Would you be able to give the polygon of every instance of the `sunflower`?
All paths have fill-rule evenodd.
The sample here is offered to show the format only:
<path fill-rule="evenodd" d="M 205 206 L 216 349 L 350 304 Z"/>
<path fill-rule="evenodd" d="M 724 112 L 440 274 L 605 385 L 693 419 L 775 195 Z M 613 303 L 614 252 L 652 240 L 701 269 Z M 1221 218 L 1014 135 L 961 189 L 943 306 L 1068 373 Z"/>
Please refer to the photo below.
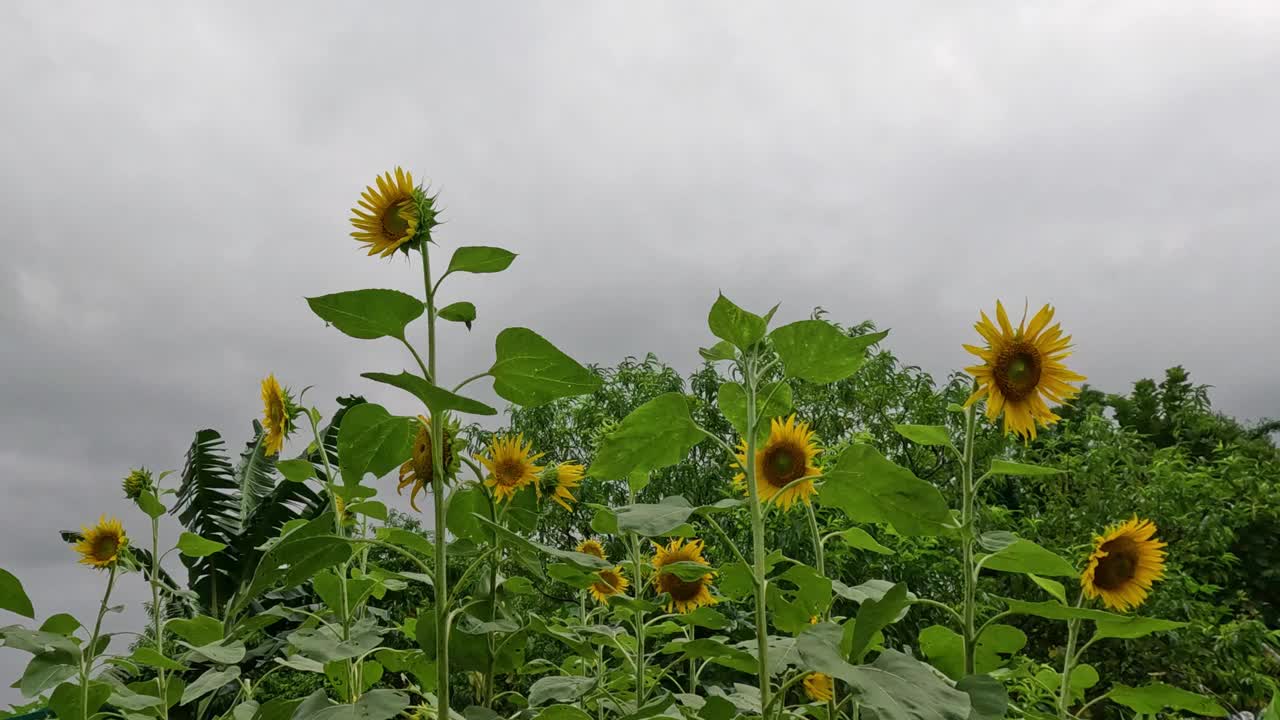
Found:
<path fill-rule="evenodd" d="M 134 500 L 140 497 L 143 493 L 151 490 L 153 486 L 153 481 L 152 474 L 144 468 L 133 469 L 122 481 L 122 489 L 127 499 Z"/>
<path fill-rule="evenodd" d="M 806 695 L 814 702 L 828 702 L 833 698 L 834 692 L 833 683 L 831 677 L 825 674 L 816 672 L 811 672 L 806 675 L 803 680 L 803 684 Z"/>
<path fill-rule="evenodd" d="M 1157 529 L 1154 523 L 1148 520 L 1140 520 L 1135 516 L 1128 521 L 1113 526 L 1103 535 L 1095 537 L 1095 546 L 1081 576 L 1081 584 L 1084 594 L 1091 599 L 1100 597 L 1107 607 L 1121 611 L 1136 608 L 1144 602 L 1153 583 L 1163 577 L 1166 544 L 1154 537 Z"/>
<path fill-rule="evenodd" d="M 431 420 L 419 414 L 418 419 L 419 428 L 414 440 L 410 459 L 400 466 L 397 493 L 402 494 L 404 489 L 411 488 L 410 505 L 416 511 L 421 512 L 416 503 L 417 494 L 432 485 L 434 474 L 434 464 L 432 450 Z M 442 463 L 446 483 L 455 476 L 459 467 L 459 457 L 462 441 L 458 438 L 456 425 L 446 424 L 443 435 Z"/>
<path fill-rule="evenodd" d="M 487 486 L 493 488 L 495 497 L 499 500 L 509 500 L 519 491 L 532 483 L 536 483 L 540 472 L 544 469 L 533 462 L 542 457 L 542 453 L 533 454 L 531 443 L 525 441 L 522 434 L 505 436 L 490 442 L 487 456 L 476 457 L 489 470 L 489 477 L 483 482 Z"/>
<path fill-rule="evenodd" d="M 983 364 L 965 368 L 977 381 L 978 387 L 965 403 L 966 407 L 989 394 L 985 415 L 992 421 L 1004 413 L 1003 430 L 1007 433 L 1011 431 L 1026 439 L 1036 438 L 1036 424 L 1046 427 L 1060 419 L 1049 407 L 1046 401 L 1061 404 L 1077 395 L 1080 389 L 1069 383 L 1085 381 L 1085 377 L 1067 369 L 1061 362 L 1070 355 L 1071 336 L 1063 335 L 1059 324 L 1051 325 L 1054 309 L 1046 304 L 1027 325 L 1025 317 L 1015 331 L 1002 304 L 997 300 L 996 312 L 999 327 L 983 312 L 975 328 L 987 343 L 985 348 L 965 344 L 964 348 L 981 359 Z"/>
<path fill-rule="evenodd" d="M 624 593 L 630 585 L 620 565 L 610 569 L 604 569 L 597 572 L 598 579 L 589 586 L 588 590 L 592 597 L 602 604 L 607 604 L 610 597 Z"/>
<path fill-rule="evenodd" d="M 293 420 L 297 413 L 289 391 L 280 385 L 272 373 L 261 381 L 261 393 L 264 406 L 264 423 L 267 433 L 265 451 L 266 455 L 276 455 L 281 451 L 285 440 L 294 430 Z"/>
<path fill-rule="evenodd" d="M 591 555 L 600 559 L 607 559 L 603 545 L 597 540 L 593 538 L 589 538 L 584 540 L 577 546 L 576 551 L 584 554 Z"/>
<path fill-rule="evenodd" d="M 685 542 L 677 537 L 664 547 L 654 543 L 655 551 L 653 565 L 655 569 L 654 582 L 656 590 L 659 594 L 666 593 L 670 595 L 666 610 L 682 613 L 688 612 L 702 606 L 711 605 L 717 602 L 708 590 L 714 573 L 708 572 L 693 580 L 685 580 L 673 572 L 662 572 L 665 566 L 679 562 L 689 562 L 710 566 L 702 555 L 703 541 L 696 539 Z"/>
<path fill-rule="evenodd" d="M 757 449 L 755 455 L 755 471 L 757 492 L 761 502 L 775 502 L 785 510 L 790 509 L 798 499 L 808 504 L 816 489 L 811 479 L 801 479 L 820 474 L 813 461 L 821 451 L 807 423 L 798 421 L 793 414 L 785 420 L 774 418 L 771 422 L 771 432 L 765 444 Z M 746 441 L 740 441 L 737 465 L 739 469 L 746 470 Z M 747 489 L 745 472 L 739 472 L 733 479 L 734 484 L 745 493 Z"/>
<path fill-rule="evenodd" d="M 420 206 L 421 192 L 414 186 L 411 174 L 397 167 L 394 176 L 389 172 L 376 178 L 377 188 L 367 185 L 357 208 L 352 208 L 350 222 L 357 229 L 350 234 L 361 244 L 367 247 L 369 256 L 377 254 L 384 258 L 391 255 L 417 235 L 421 219 Z"/>
<path fill-rule="evenodd" d="M 115 566 L 128 543 L 128 539 L 120 521 L 114 517 L 108 518 L 104 513 L 94 527 L 82 527 L 82 537 L 73 547 L 81 556 L 80 563 L 101 569 Z"/>
<path fill-rule="evenodd" d="M 577 501 L 571 491 L 580 485 L 585 473 L 585 469 L 582 465 L 570 463 L 562 463 L 543 469 L 539 482 L 534 484 L 540 499 L 545 491 L 553 500 L 567 510 L 572 511 L 572 503 Z"/>

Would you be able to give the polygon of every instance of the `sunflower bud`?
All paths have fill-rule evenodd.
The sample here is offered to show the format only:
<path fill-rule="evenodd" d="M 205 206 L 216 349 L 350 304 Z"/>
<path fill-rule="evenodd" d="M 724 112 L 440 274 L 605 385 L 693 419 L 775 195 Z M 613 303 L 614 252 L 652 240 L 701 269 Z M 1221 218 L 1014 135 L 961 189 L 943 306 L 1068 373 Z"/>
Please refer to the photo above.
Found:
<path fill-rule="evenodd" d="M 132 500 L 137 500 L 144 492 L 148 492 L 152 490 L 154 486 L 152 475 L 147 469 L 143 468 L 133 469 L 123 480 L 122 485 L 123 491 L 127 499 Z"/>

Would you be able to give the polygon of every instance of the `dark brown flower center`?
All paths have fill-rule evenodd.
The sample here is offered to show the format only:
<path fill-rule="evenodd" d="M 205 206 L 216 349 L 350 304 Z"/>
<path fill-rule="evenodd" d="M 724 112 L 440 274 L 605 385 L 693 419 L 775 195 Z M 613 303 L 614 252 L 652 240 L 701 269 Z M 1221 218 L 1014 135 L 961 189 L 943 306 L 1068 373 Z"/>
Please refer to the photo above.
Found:
<path fill-rule="evenodd" d="M 1039 350 L 1033 345 L 1022 340 L 1013 340 L 997 357 L 994 364 L 994 380 L 1004 396 L 1011 401 L 1023 400 L 1035 392 L 1040 380 L 1042 369 L 1042 360 Z"/>
<path fill-rule="evenodd" d="M 775 445 L 766 450 L 762 469 L 766 480 L 774 487 L 783 488 L 791 482 L 804 476 L 806 469 L 806 456 L 803 449 L 793 444 L 787 443 Z"/>
<path fill-rule="evenodd" d="M 388 237 L 397 239 L 403 236 L 409 228 L 409 224 L 402 216 L 402 211 L 408 208 L 409 200 L 402 200 L 392 205 L 385 210 L 381 217 L 381 223 L 384 234 Z"/>
<path fill-rule="evenodd" d="M 611 594 L 618 591 L 621 586 L 621 578 L 615 570 L 606 569 L 598 572 L 599 581 L 595 585 L 595 589 L 602 594 Z"/>
<path fill-rule="evenodd" d="M 683 602 L 691 600 L 699 595 L 703 587 L 702 580 L 693 580 L 687 581 L 672 573 L 663 573 L 658 576 L 658 588 L 660 593 L 669 593 L 674 601 Z"/>
<path fill-rule="evenodd" d="M 1135 541 L 1126 537 L 1120 537 L 1103 544 L 1099 549 L 1109 554 L 1099 560 L 1094 572 L 1094 585 L 1104 590 L 1113 591 L 1120 589 L 1134 578 L 1138 567 L 1139 551 Z"/>
<path fill-rule="evenodd" d="M 414 472 L 418 479 L 425 485 L 431 483 L 433 479 L 433 468 L 432 443 L 430 426 L 423 424 L 420 429 L 414 443 L 413 454 Z M 444 436 L 442 466 L 446 469 L 445 476 L 448 481 L 448 470 L 453 460 L 452 438 L 446 430 Z"/>
<path fill-rule="evenodd" d="M 117 553 L 119 546 L 118 539 L 113 535 L 104 535 L 96 538 L 93 543 L 92 552 L 95 559 L 102 560 L 106 560 L 111 558 Z"/>
<path fill-rule="evenodd" d="M 508 459 L 497 462 L 494 473 L 496 481 L 499 485 L 508 486 L 516 485 L 520 481 L 524 474 L 525 465 L 519 460 L 515 459 Z"/>

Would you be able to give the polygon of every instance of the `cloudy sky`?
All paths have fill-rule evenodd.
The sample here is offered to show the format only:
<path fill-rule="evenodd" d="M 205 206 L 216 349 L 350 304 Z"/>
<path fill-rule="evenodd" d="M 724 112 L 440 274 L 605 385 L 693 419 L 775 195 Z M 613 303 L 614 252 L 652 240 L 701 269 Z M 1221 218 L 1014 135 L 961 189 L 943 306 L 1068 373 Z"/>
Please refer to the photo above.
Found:
<path fill-rule="evenodd" d="M 449 224 L 436 232 L 443 247 L 491 243 L 521 253 L 508 273 L 449 280 L 448 298 L 474 300 L 481 316 L 471 334 L 450 326 L 441 337 L 443 376 L 465 377 L 491 362 L 493 335 L 508 324 L 532 327 L 584 362 L 609 363 L 651 350 L 684 369 L 693 366 L 717 288 L 756 311 L 781 300 L 780 319 L 797 319 L 819 304 L 842 322 L 869 318 L 893 330 L 888 347 L 939 375 L 962 364 L 977 312 L 1001 296 L 1013 304 L 1052 302 L 1078 344 L 1076 367 L 1110 391 L 1182 362 L 1225 411 L 1247 418 L 1280 415 L 1277 336 L 1280 118 L 1280 6 L 1273 2 L 959 3 L 582 3 L 331 4 L 327 3 L 22 3 L 6 6 L 0 29 L 0 244 L 0 482 L 5 492 L 0 563 L 23 578 L 41 617 L 61 610 L 90 615 L 101 578 L 78 566 L 54 533 L 114 512 L 141 538 L 145 519 L 118 500 L 118 479 L 133 465 L 176 469 L 195 429 L 214 426 L 239 446 L 259 408 L 257 380 L 271 370 L 292 386 L 315 385 L 317 399 L 359 391 L 408 413 L 413 406 L 357 377 L 362 370 L 397 370 L 411 362 L 391 343 L 347 339 L 311 315 L 302 297 L 370 286 L 418 289 L 416 266 L 366 258 L 348 236 L 347 209 L 377 172 L 401 164 L 439 190 Z M 16 677 L 26 656 L 1 650 L 0 676 Z M 137 624 L 135 612 L 108 620 L 114 630 Z M 120 597 L 138 599 L 145 592 L 135 577 Z"/>

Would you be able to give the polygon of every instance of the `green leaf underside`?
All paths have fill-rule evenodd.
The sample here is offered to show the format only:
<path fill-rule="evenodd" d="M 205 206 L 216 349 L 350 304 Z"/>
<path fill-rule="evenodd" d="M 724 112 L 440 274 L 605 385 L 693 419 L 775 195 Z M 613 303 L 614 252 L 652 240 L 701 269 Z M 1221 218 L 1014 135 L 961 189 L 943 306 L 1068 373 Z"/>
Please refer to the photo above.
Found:
<path fill-rule="evenodd" d="M 494 378 L 494 390 L 498 395 L 512 403 L 526 407 L 536 407 L 560 398 L 593 393 L 603 384 L 600 376 L 584 367 L 536 333 L 526 328 L 514 327 L 503 330 L 497 337 L 495 343 L 496 359 L 489 372 Z"/>
<path fill-rule="evenodd" d="M 387 373 L 371 372 L 361 373 L 362 377 L 399 388 L 418 398 L 430 409 L 433 415 L 450 410 L 479 415 L 497 415 L 496 409 L 478 401 L 458 395 L 435 385 L 417 375 L 403 371 L 395 375 Z"/>
<path fill-rule="evenodd" d="M 423 303 L 415 297 L 399 291 L 386 289 L 367 289 L 306 298 L 313 312 L 345 334 L 358 339 L 375 339 L 383 337 L 392 337 L 403 340 L 405 327 L 424 312 Z"/>

